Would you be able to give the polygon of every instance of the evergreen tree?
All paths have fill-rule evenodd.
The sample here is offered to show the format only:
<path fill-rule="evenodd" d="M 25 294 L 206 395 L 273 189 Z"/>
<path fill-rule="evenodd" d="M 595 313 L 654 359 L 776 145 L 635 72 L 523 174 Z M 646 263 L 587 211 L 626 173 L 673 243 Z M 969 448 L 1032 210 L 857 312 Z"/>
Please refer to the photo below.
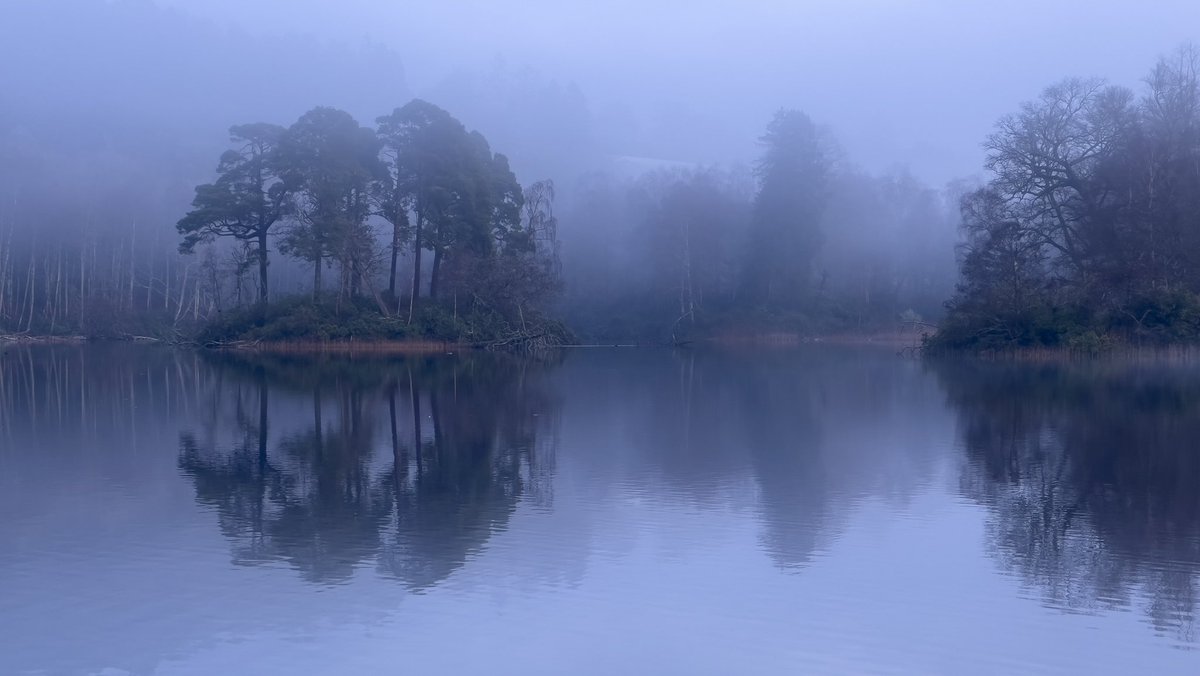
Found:
<path fill-rule="evenodd" d="M 219 175 L 214 183 L 197 186 L 192 210 L 177 223 L 177 230 L 184 238 L 179 248 L 182 253 L 192 253 L 196 245 L 220 237 L 231 237 L 250 247 L 258 264 L 259 280 L 259 302 L 268 302 L 268 239 L 276 225 L 288 214 L 290 206 L 290 189 L 279 179 L 276 155 L 284 130 L 276 125 L 259 123 L 231 127 L 231 140 L 238 146 L 222 154 L 217 170 Z"/>
<path fill-rule="evenodd" d="M 328 258 L 339 263 L 342 275 L 340 293 L 356 293 L 360 280 L 368 281 L 374 256 L 374 235 L 368 221 L 371 211 L 370 195 L 375 181 L 383 176 L 383 169 L 378 158 L 379 144 L 372 130 L 362 127 L 346 112 L 326 107 L 318 107 L 308 112 L 289 128 L 282 139 L 277 157 L 279 172 L 295 199 L 295 217 L 283 243 L 285 251 L 314 264 L 314 296 L 320 293 L 322 268 Z"/>
<path fill-rule="evenodd" d="M 830 163 L 817 129 L 806 114 L 793 110 L 781 110 L 775 116 L 761 140 L 766 149 L 756 169 L 759 188 L 754 203 L 745 270 L 745 291 L 749 301 L 766 306 L 795 306 L 803 300 L 811 272 L 811 264 L 821 245 L 820 221 L 825 204 Z"/>

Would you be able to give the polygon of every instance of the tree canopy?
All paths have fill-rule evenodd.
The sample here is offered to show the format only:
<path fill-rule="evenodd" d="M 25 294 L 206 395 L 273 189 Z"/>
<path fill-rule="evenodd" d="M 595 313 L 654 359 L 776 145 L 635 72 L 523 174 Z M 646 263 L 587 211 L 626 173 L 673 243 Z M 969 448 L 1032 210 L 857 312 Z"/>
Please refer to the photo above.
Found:
<path fill-rule="evenodd" d="M 314 295 L 321 292 L 321 269 L 327 259 L 336 261 L 341 269 L 342 280 L 339 293 L 358 290 L 359 281 L 371 272 L 374 256 L 374 234 L 368 223 L 371 207 L 372 185 L 383 175 L 383 167 L 378 158 L 379 144 L 372 130 L 360 126 L 347 112 L 320 106 L 308 112 L 289 128 L 283 137 L 275 161 L 281 176 L 294 195 L 295 216 L 283 241 L 283 250 L 314 265 Z"/>

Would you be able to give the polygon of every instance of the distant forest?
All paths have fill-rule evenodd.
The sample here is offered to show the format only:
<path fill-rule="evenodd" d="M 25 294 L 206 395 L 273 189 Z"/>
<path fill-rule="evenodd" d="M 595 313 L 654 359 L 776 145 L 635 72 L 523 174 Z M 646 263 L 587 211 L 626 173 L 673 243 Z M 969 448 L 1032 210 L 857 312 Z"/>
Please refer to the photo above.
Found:
<path fill-rule="evenodd" d="M 758 159 L 753 165 L 704 165 L 624 154 L 596 133 L 583 91 L 500 65 L 485 73 L 460 73 L 412 98 L 399 57 L 381 46 L 340 47 L 299 39 L 252 37 L 149 5 L 68 0 L 75 14 L 69 26 L 58 21 L 62 8 L 23 2 L 0 23 L 0 60 L 47 63 L 52 79 L 3 70 L 4 106 L 0 107 L 0 333 L 159 338 L 215 344 L 250 340 L 421 339 L 499 346 L 589 341 L 658 343 L 787 335 L 872 334 L 938 326 L 933 346 L 970 349 L 1062 345 L 1097 349 L 1122 340 L 1188 341 L 1200 333 L 1200 234 L 1192 223 L 1200 214 L 1200 95 L 1197 52 L 1185 48 L 1155 66 L 1142 94 L 1094 80 L 1067 79 L 1001 121 L 987 143 L 987 180 L 961 180 L 936 190 L 903 171 L 875 175 L 855 167 L 826 126 L 788 108 L 763 121 Z M 86 63 L 58 63 L 67 46 L 95 55 Z"/>

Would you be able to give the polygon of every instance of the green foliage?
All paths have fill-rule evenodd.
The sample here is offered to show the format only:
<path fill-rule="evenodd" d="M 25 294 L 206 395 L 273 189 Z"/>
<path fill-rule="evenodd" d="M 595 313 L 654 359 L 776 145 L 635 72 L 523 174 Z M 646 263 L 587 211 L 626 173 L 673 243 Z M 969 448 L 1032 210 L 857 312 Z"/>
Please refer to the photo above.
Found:
<path fill-rule="evenodd" d="M 372 302 L 360 297 L 337 304 L 333 298 L 324 297 L 316 301 L 307 296 L 290 298 L 261 307 L 256 307 L 225 314 L 202 328 L 195 338 L 200 344 L 214 346 L 238 342 L 379 341 L 424 340 L 475 345 L 485 345 L 512 337 L 519 329 L 502 314 L 488 308 L 474 307 L 461 314 L 451 305 L 427 304 L 410 325 L 403 317 L 384 317 Z M 531 312 L 520 335 L 551 336 L 553 345 L 574 342 L 574 335 L 561 323 Z"/>
<path fill-rule="evenodd" d="M 1111 336 L 1098 334 L 1093 330 L 1088 330 L 1082 333 L 1074 335 L 1067 338 L 1066 345 L 1072 352 L 1083 353 L 1091 355 L 1099 354 L 1111 350 L 1114 346 L 1114 341 Z"/>
<path fill-rule="evenodd" d="M 953 306 L 935 336 L 926 345 L 932 349 L 1002 350 L 1028 348 L 1066 348 L 1076 351 L 1094 353 L 1106 351 L 1118 344 L 1154 345 L 1200 342 L 1200 296 L 1187 292 L 1142 295 L 1122 306 L 1105 311 L 1093 311 L 1089 304 L 1077 303 L 1061 305 L 1040 304 L 1017 312 L 1002 314 L 990 313 L 982 309 Z"/>
<path fill-rule="evenodd" d="M 1133 340 L 1152 343 L 1189 342 L 1200 340 L 1200 296 L 1190 292 L 1179 291 L 1170 293 L 1148 294 L 1137 297 L 1123 307 L 1109 314 L 1109 323 L 1114 330 L 1119 331 Z"/>
<path fill-rule="evenodd" d="M 404 340 L 418 335 L 399 318 L 382 316 L 376 308 L 363 298 L 342 303 L 340 308 L 332 299 L 325 298 L 315 301 L 307 297 L 294 297 L 262 307 L 254 307 L 226 314 L 205 326 L 196 337 L 202 345 L 248 341 Z"/>
<path fill-rule="evenodd" d="M 436 305 L 425 305 L 418 317 L 415 325 L 419 336 L 429 339 L 450 341 L 471 340 L 473 331 L 473 323 L 457 316 L 452 310 Z"/>
<path fill-rule="evenodd" d="M 952 308 L 934 336 L 927 341 L 927 347 L 934 349 L 960 349 L 999 350 L 1022 348 L 1066 347 L 1070 341 L 1089 332 L 1104 333 L 1104 328 L 1093 324 L 1093 317 L 1086 307 L 1072 305 L 1063 307 L 1039 306 L 1006 313 L 969 312 L 961 308 Z"/>

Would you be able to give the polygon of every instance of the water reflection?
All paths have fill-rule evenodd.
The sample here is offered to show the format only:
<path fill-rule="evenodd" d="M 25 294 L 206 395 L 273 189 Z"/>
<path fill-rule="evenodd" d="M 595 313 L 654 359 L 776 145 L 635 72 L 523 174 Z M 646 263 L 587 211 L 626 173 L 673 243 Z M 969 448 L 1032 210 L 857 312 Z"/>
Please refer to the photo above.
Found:
<path fill-rule="evenodd" d="M 1048 605 L 1074 612 L 1140 606 L 1156 631 L 1189 641 L 1196 639 L 1197 565 L 1200 561 L 1200 470 L 1200 372 L 1190 365 L 1127 363 L 1027 365 L 954 360 L 934 366 L 952 406 L 958 411 L 960 432 L 968 463 L 960 485 L 963 493 L 989 508 L 989 548 L 1002 563 L 1038 592 Z"/>
<path fill-rule="evenodd" d="M 177 430 L 178 468 L 192 485 L 197 503 L 212 512 L 238 566 L 285 563 L 316 584 L 346 582 L 359 568 L 372 567 L 414 589 L 426 589 L 448 576 L 506 525 L 519 502 L 550 506 L 565 401 L 570 406 L 571 452 L 589 489 L 619 501 L 631 489 L 638 497 L 702 509 L 744 509 L 756 515 L 761 549 L 783 570 L 800 570 L 832 543 L 859 501 L 878 496 L 901 507 L 921 490 L 941 451 L 936 442 L 945 414 L 934 383 L 913 362 L 901 362 L 888 352 L 782 351 L 768 353 L 629 351 L 572 354 L 564 364 L 482 355 L 373 359 L 275 357 L 179 352 L 122 346 L 96 348 L 14 351 L 4 361 L 5 415 L 21 422 L 19 447 L 33 448 L 55 429 L 80 437 L 112 440 L 101 449 L 120 457 L 121 442 L 156 424 Z"/>
<path fill-rule="evenodd" d="M 0 579 L 11 580 L 0 608 L 0 672 L 94 673 L 108 667 L 153 674 L 164 660 L 178 659 L 196 673 L 225 673 L 191 657 L 272 636 L 305 638 L 314 652 L 267 651 L 243 657 L 257 673 L 323 671 L 305 660 L 348 652 L 332 628 L 381 637 L 352 644 L 381 658 L 351 671 L 376 672 L 401 649 L 417 668 L 446 663 L 446 646 L 469 630 L 517 665 L 552 638 L 571 654 L 642 642 L 641 662 L 685 654 L 729 672 L 775 672 L 799 650 L 839 660 L 874 645 L 849 671 L 877 672 L 899 663 L 923 674 L 986 663 L 985 671 L 1015 672 L 1010 637 L 1040 656 L 1075 665 L 1080 645 L 1098 637 L 1132 661 L 1171 662 L 1161 647 L 1195 642 L 1196 576 L 1200 566 L 1200 460 L 1191 449 L 1200 431 L 1200 379 L 1194 369 L 1109 364 L 1089 367 L 939 362 L 928 366 L 887 351 L 826 348 L 761 352 L 638 350 L 578 351 L 555 361 L 528 361 L 483 354 L 383 359 L 248 357 L 115 344 L 0 352 Z M 460 651 L 456 672 L 488 668 Z M 1166 641 L 1127 626 L 1145 618 Z M 955 631 L 955 656 L 939 651 Z M 589 672 L 622 671 L 599 660 Z"/>
<path fill-rule="evenodd" d="M 227 377 L 205 400 L 213 412 L 200 416 L 207 425 L 181 433 L 179 467 L 194 483 L 198 502 L 216 509 L 223 534 L 231 540 L 235 563 L 249 565 L 284 560 L 311 582 L 334 583 L 349 579 L 360 565 L 369 563 L 415 590 L 425 589 L 448 577 L 505 525 L 520 500 L 527 495 L 548 496 L 554 450 L 539 442 L 539 435 L 556 420 L 554 399 L 544 392 L 545 362 L 480 356 L 397 359 L 319 359 L 213 356 Z M 225 420 L 233 420 L 237 441 L 223 444 L 220 428 Z"/>
<path fill-rule="evenodd" d="M 898 360 L 892 352 L 830 348 L 757 352 L 721 351 L 633 351 L 572 355 L 560 372 L 570 429 L 600 442 L 586 471 L 598 481 L 627 486 L 648 499 L 680 503 L 699 510 L 743 509 L 755 515 L 760 547 L 780 570 L 800 571 L 831 546 L 858 505 L 866 499 L 880 499 L 902 510 L 923 487 L 943 450 L 936 440 L 950 421 L 934 380 L 922 377 L 918 363 Z"/>

